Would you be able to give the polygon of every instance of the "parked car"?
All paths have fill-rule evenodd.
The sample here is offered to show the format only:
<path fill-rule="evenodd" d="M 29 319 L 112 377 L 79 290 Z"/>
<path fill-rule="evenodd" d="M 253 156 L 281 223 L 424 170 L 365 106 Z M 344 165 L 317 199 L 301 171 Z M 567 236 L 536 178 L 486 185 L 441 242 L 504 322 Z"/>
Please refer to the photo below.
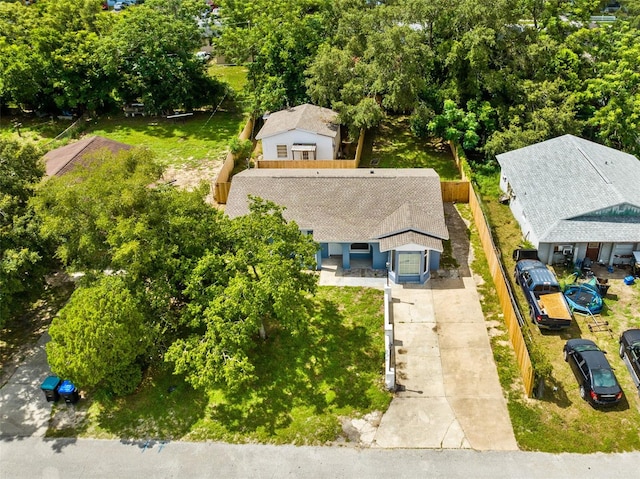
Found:
<path fill-rule="evenodd" d="M 620 356 L 623 360 L 640 394 L 640 329 L 630 329 L 622 333 L 619 339 L 620 348 L 619 351 Z"/>
<path fill-rule="evenodd" d="M 563 349 L 564 358 L 570 365 L 578 382 L 580 389 L 580 396 L 594 406 L 611 406 L 616 404 L 623 398 L 623 392 L 607 359 L 604 352 L 592 341 L 587 339 L 572 339 L 567 341 Z"/>
<path fill-rule="evenodd" d="M 114 5 L 113 11 L 118 12 L 123 10 L 126 6 L 126 4 L 120 1 L 118 3 L 117 1 Z"/>

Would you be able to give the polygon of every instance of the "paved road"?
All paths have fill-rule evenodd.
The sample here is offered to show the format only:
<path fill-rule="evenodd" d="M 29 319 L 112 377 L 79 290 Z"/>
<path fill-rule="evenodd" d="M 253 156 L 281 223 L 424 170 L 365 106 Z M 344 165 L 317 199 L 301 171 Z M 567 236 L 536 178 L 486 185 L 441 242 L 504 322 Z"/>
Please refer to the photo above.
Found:
<path fill-rule="evenodd" d="M 249 478 L 253 479 L 272 478 L 419 478 L 478 479 L 521 478 L 546 479 L 587 477 L 614 478 L 634 477 L 640 462 L 640 453 L 579 455 L 575 454 L 556 455 L 515 451 L 483 452 L 468 450 L 372 449 L 244 445 L 230 445 L 214 443 L 185 443 L 151 444 L 145 448 L 143 443 L 125 443 L 118 441 L 80 440 L 23 438 L 14 440 L 0 440 L 0 478 L 94 479 L 105 478 Z"/>

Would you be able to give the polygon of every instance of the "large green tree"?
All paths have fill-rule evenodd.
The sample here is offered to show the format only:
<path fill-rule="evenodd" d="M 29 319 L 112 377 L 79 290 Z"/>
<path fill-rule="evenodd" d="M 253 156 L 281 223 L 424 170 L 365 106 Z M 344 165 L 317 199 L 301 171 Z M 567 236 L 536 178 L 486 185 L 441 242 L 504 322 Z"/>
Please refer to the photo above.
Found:
<path fill-rule="evenodd" d="M 51 340 L 46 347 L 48 361 L 54 373 L 70 380 L 80 388 L 98 388 L 110 391 L 118 395 L 129 394 L 135 390 L 142 378 L 142 367 L 147 360 L 144 355 L 148 350 L 151 340 L 146 319 L 144 306 L 135 293 L 130 291 L 124 278 L 117 276 L 105 276 L 89 286 L 79 287 L 73 294 L 70 300 L 54 319 L 49 329 Z"/>
<path fill-rule="evenodd" d="M 224 27 L 222 37 L 216 41 L 217 45 L 233 62 L 247 63 L 249 71 L 248 77 L 251 94 L 251 108 L 256 115 L 307 102 L 308 98 L 304 83 L 306 69 L 315 55 L 319 46 L 331 32 L 332 20 L 328 13 L 331 2 L 327 0 L 300 0 L 290 1 L 259 0 L 251 2 L 221 1 L 221 9 L 224 15 Z"/>
<path fill-rule="evenodd" d="M 56 256 L 70 271 L 80 271 L 89 275 L 100 276 L 104 270 L 125 271 L 128 281 L 145 291 L 145 297 L 154 316 L 155 343 L 160 355 L 177 327 L 176 319 L 183 304 L 186 279 L 201 256 L 210 251 L 216 252 L 227 248 L 226 233 L 223 228 L 224 218 L 220 211 L 203 202 L 208 190 L 206 186 L 191 193 L 165 185 L 161 177 L 161 170 L 147 150 L 132 150 L 116 156 L 104 151 L 93 157 L 86 168 L 79 168 L 60 177 L 51 178 L 42 185 L 33 201 L 37 213 L 42 222 L 41 233 L 56 245 Z"/>
<path fill-rule="evenodd" d="M 248 215 L 231 220 L 229 224 L 233 240 L 228 251 L 221 254 L 208 254 L 202 257 L 189 279 L 187 291 L 191 301 L 183 319 L 191 332 L 171 345 L 166 357 L 174 363 L 176 372 L 183 373 L 194 386 L 204 388 L 214 384 L 234 388 L 247 387 L 254 378 L 255 345 L 269 334 L 296 334 L 305 328 L 307 313 L 307 296 L 315 291 L 318 278 L 306 269 L 314 267 L 317 247 L 310 236 L 300 232 L 297 225 L 284 219 L 282 209 L 271 203 L 254 198 Z"/>
<path fill-rule="evenodd" d="M 595 74 L 585 82 L 587 86 L 581 98 L 584 102 L 584 109 L 588 112 L 587 127 L 598 140 L 612 147 L 625 150 L 636 155 L 640 155 L 640 34 L 637 28 L 629 28 L 624 26 L 613 29 L 602 29 L 596 32 L 589 32 L 588 52 L 599 61 L 593 63 Z"/>
<path fill-rule="evenodd" d="M 110 83 L 115 85 L 115 99 L 122 102 L 142 101 L 148 111 L 156 113 L 167 112 L 180 108 L 188 109 L 217 104 L 224 94 L 224 89 L 221 83 L 206 74 L 205 67 L 193 54 L 203 41 L 194 18 L 198 10 L 194 2 L 175 0 L 168 2 L 151 0 L 127 11 L 115 21 L 108 34 L 103 37 L 97 50 L 97 56 Z"/>
<path fill-rule="evenodd" d="M 42 152 L 32 143 L 5 139 L 0 138 L 0 325 L 3 323 L 19 300 L 31 297 L 39 291 L 43 281 L 47 266 L 47 249 L 38 232 L 37 221 L 28 203 L 44 173 L 41 157 Z"/>

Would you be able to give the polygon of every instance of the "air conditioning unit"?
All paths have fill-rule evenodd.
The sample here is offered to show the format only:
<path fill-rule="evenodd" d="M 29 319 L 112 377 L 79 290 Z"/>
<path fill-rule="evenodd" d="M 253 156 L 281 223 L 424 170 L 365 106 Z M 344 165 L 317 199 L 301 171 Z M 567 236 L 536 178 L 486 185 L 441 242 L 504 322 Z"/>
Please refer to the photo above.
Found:
<path fill-rule="evenodd" d="M 571 245 L 563 245 L 562 247 L 561 245 L 562 254 L 566 256 L 574 254 L 573 253 L 573 246 Z"/>

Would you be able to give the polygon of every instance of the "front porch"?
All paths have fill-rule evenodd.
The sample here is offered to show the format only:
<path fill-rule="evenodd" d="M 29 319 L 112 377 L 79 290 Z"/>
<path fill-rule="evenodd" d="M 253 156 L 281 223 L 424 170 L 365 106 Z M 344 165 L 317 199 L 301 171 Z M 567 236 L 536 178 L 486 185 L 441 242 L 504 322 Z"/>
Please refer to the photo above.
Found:
<path fill-rule="evenodd" d="M 320 273 L 319 285 L 348 286 L 358 286 L 371 287 L 383 289 L 387 282 L 387 269 L 373 269 L 371 260 L 365 259 L 352 259 L 350 263 L 351 268 L 347 269 L 342 267 L 342 256 L 332 256 L 327 258 L 323 258 Z"/>

